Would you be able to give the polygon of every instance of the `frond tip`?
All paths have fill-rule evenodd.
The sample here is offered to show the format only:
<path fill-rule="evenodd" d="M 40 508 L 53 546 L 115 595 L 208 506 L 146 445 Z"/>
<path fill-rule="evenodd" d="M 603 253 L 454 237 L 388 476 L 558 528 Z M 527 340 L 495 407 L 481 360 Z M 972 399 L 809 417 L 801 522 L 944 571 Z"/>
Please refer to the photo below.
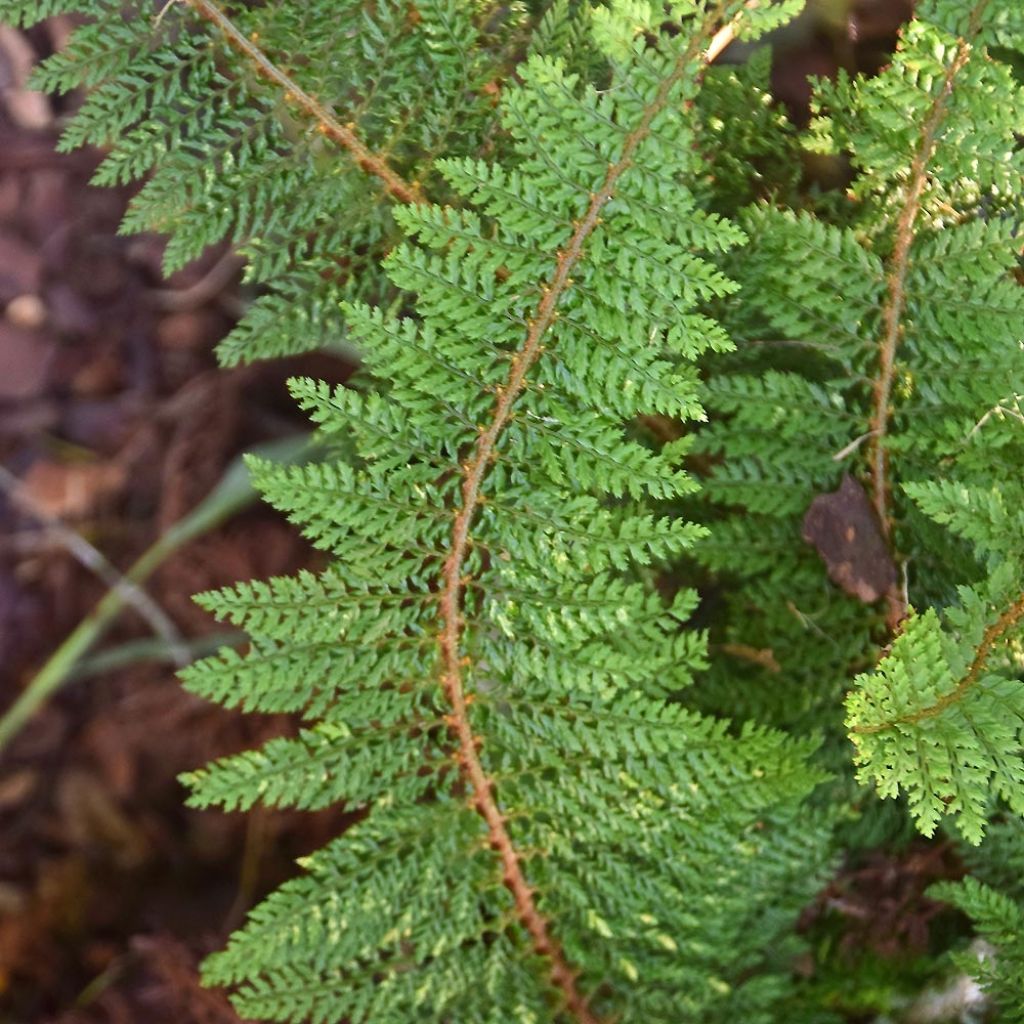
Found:
<path fill-rule="evenodd" d="M 993 797 L 1001 796 L 1015 813 L 1024 814 L 1024 760 L 1020 754 L 1024 723 L 1024 688 L 1016 676 L 1015 663 L 1002 648 L 1024 618 L 1024 594 L 996 614 L 977 591 L 961 588 L 961 608 L 947 611 L 945 624 L 932 609 L 911 617 L 876 671 L 859 676 L 847 701 L 847 724 L 855 747 L 860 780 L 873 781 L 882 797 L 895 797 L 901 788 L 907 793 L 912 813 L 924 834 L 931 835 L 943 816 L 956 816 L 959 829 L 972 844 L 982 840 Z"/>

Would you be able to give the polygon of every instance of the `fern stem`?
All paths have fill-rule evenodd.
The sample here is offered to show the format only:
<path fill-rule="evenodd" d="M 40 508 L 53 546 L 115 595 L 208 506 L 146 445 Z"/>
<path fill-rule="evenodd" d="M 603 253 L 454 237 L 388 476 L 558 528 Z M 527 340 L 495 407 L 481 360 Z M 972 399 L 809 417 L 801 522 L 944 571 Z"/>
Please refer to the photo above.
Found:
<path fill-rule="evenodd" d="M 586 211 L 576 224 L 566 247 L 558 252 L 554 272 L 542 289 L 542 297 L 528 325 L 526 340 L 513 358 L 506 383 L 496 389 L 498 397 L 489 425 L 481 430 L 472 455 L 462 467 L 462 504 L 455 516 L 449 553 L 443 568 L 440 613 L 441 622 L 440 641 L 443 689 L 453 711 L 449 721 L 457 736 L 459 768 L 472 790 L 472 803 L 487 825 L 492 846 L 501 860 L 504 883 L 512 892 L 518 918 L 531 937 L 535 952 L 551 963 L 549 978 L 563 996 L 567 1010 L 579 1024 L 599 1024 L 577 984 L 577 972 L 569 963 L 545 916 L 539 910 L 496 798 L 493 781 L 484 770 L 478 751 L 480 744 L 471 726 L 463 677 L 464 661 L 460 654 L 464 624 L 460 609 L 463 593 L 469 581 L 462 576 L 472 521 L 483 499 L 482 484 L 489 464 L 497 458 L 497 441 L 512 414 L 513 404 L 527 386 L 526 374 L 544 351 L 543 339 L 559 315 L 556 306 L 572 285 L 572 271 L 584 257 L 585 242 L 601 223 L 600 210 L 614 195 L 619 178 L 630 168 L 636 149 L 649 132 L 654 119 L 668 102 L 674 87 L 680 81 L 727 8 L 726 0 L 719 0 L 659 88 L 635 128 L 625 139 L 619 160 L 609 165 L 601 188 L 592 194 Z M 702 59 L 702 68 L 720 54 L 734 36 L 737 18 L 715 33 Z"/>
<path fill-rule="evenodd" d="M 892 530 L 889 505 L 888 461 L 885 442 L 891 411 L 891 400 L 895 371 L 895 356 L 903 334 L 902 321 L 906 304 L 906 282 L 910 267 L 910 254 L 930 164 L 936 148 L 938 132 L 946 115 L 955 80 L 969 59 L 972 39 L 980 28 L 980 20 L 990 0 L 980 0 L 973 9 L 966 36 L 959 40 L 952 60 L 946 70 L 941 89 L 934 101 L 922 129 L 920 145 L 912 161 L 909 178 L 904 188 L 893 250 L 886 279 L 888 295 L 882 310 L 883 331 L 879 343 L 879 370 L 873 386 L 873 408 L 868 431 L 871 438 L 869 449 L 871 498 L 884 536 L 890 539 Z M 906 615 L 906 601 L 898 587 L 888 593 L 890 629 L 894 631 Z"/>
<path fill-rule="evenodd" d="M 251 62 L 260 76 L 278 86 L 283 92 L 287 100 L 293 103 L 315 121 L 320 132 L 351 154 L 357 165 L 365 172 L 380 179 L 384 184 L 387 192 L 400 202 L 407 204 L 421 203 L 425 201 L 418 184 L 408 182 L 379 154 L 372 151 L 357 135 L 353 124 L 342 124 L 334 112 L 303 89 L 294 79 L 272 62 L 262 50 L 234 24 L 222 8 L 210 0 L 182 0 L 194 11 L 217 27 L 228 43 Z"/>
<path fill-rule="evenodd" d="M 880 733 L 901 724 L 912 724 L 941 715 L 947 709 L 960 701 L 979 679 L 995 646 L 1024 618 L 1024 592 L 1001 615 L 996 621 L 985 630 L 968 670 L 953 690 L 939 698 L 935 703 L 918 711 L 897 717 L 888 722 L 864 726 L 854 726 L 850 732 L 867 735 Z"/>

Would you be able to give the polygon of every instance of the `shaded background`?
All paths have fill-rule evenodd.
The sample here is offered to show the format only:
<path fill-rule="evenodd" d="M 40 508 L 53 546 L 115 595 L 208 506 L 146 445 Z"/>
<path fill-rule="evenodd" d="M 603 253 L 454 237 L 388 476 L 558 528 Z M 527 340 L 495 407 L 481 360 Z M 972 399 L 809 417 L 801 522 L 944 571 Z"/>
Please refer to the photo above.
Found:
<path fill-rule="evenodd" d="M 160 279 L 161 240 L 153 236 L 117 237 L 116 229 L 132 192 L 88 187 L 100 153 L 54 154 L 55 141 L 76 97 L 53 100 L 25 91 L 25 78 L 33 62 L 61 45 L 72 25 L 62 17 L 25 33 L 0 25 L 0 359 L 0 463 L 19 479 L 20 502 L 0 489 L 0 707 L 5 707 L 108 588 L 73 558 L 54 519 L 82 535 L 121 570 L 214 488 L 236 455 L 262 441 L 307 428 L 284 390 L 286 377 L 302 372 L 341 382 L 352 368 L 327 356 L 269 363 L 237 371 L 217 370 L 211 350 L 244 306 L 238 263 L 218 250 L 166 282 Z M 72 682 L 32 720 L 3 756 L 0 793 L 0 1017 L 19 1022 L 236 1021 L 222 996 L 202 991 L 194 980 L 197 956 L 221 942 L 253 900 L 293 872 L 293 859 L 321 845 L 344 825 L 340 813 L 230 815 L 187 811 L 177 773 L 293 728 L 285 718 L 231 714 L 185 694 L 166 661 L 132 661 L 125 667 Z M 315 557 L 280 517 L 256 505 L 176 552 L 145 585 L 187 644 L 216 628 L 189 595 L 236 580 L 292 572 Z M 152 634 L 147 624 L 129 607 L 102 643 L 103 650 Z"/>

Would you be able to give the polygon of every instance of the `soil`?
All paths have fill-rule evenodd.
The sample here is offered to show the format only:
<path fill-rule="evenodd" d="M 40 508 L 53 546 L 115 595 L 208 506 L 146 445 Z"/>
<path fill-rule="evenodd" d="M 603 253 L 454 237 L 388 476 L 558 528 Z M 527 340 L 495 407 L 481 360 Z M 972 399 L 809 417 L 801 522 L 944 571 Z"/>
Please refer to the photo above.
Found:
<path fill-rule="evenodd" d="M 160 278 L 163 243 L 157 236 L 117 237 L 116 230 L 132 191 L 92 188 L 87 182 L 103 154 L 88 151 L 59 156 L 54 145 L 76 97 L 53 101 L 25 89 L 26 71 L 65 39 L 70 25 L 61 18 L 26 33 L 0 25 L 0 459 L 39 514 L 30 514 L 0 490 L 0 710 L 8 706 L 49 656 L 106 592 L 108 586 L 74 559 L 55 521 L 82 536 L 122 572 L 151 542 L 209 492 L 238 453 L 266 440 L 307 428 L 284 389 L 287 378 L 301 372 L 341 382 L 353 368 L 323 355 L 231 371 L 217 369 L 212 348 L 247 302 L 232 258 L 216 250 L 167 281 Z M 167 664 L 137 663 L 72 682 L 33 718 L 0 759 L 0 1022 L 67 1024 L 135 1022 L 223 1024 L 237 1019 L 222 995 L 199 988 L 196 967 L 203 953 L 220 945 L 254 901 L 294 872 L 294 859 L 320 846 L 345 825 L 342 813 L 232 815 L 187 810 L 177 774 L 295 727 L 284 717 L 237 716 L 187 695 Z M 197 591 L 316 564 L 314 553 L 279 516 L 257 506 L 174 554 L 145 587 L 187 643 L 218 628 L 190 599 Z M 129 608 L 100 646 L 108 648 L 153 635 L 145 620 Z"/>

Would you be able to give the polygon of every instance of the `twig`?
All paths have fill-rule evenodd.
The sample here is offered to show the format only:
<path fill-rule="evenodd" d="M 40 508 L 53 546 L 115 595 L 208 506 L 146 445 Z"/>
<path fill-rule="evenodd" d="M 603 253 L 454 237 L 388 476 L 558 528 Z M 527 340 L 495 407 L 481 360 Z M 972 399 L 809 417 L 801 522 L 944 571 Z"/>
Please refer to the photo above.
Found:
<path fill-rule="evenodd" d="M 160 639 L 149 637 L 125 642 L 80 659 L 67 678 L 76 681 L 108 673 L 127 667 L 146 663 L 161 664 L 173 663 L 171 653 Z M 227 647 L 239 648 L 249 640 L 244 633 L 233 631 L 219 631 L 203 635 L 187 642 L 188 662 L 212 655 Z"/>
<path fill-rule="evenodd" d="M 32 717 L 68 680 L 82 658 L 100 638 L 124 608 L 123 590 L 112 588 L 50 656 L 13 703 L 0 717 L 0 753 Z M 130 584 L 139 585 L 182 545 L 212 529 L 256 499 L 244 462 L 239 457 L 228 469 L 212 492 L 184 518 L 175 523 L 146 551 L 123 576 Z M 261 446 L 262 454 L 282 462 L 292 462 L 311 454 L 308 437 L 289 437 Z"/>
<path fill-rule="evenodd" d="M 184 639 L 173 622 L 158 604 L 136 583 L 121 574 L 101 552 L 80 534 L 66 526 L 61 520 L 45 511 L 26 492 L 17 477 L 4 467 L 0 465 L 0 487 L 22 509 L 44 525 L 48 530 L 77 561 L 103 581 L 108 587 L 119 593 L 123 603 L 133 608 L 165 642 L 177 666 L 182 667 L 189 662 L 188 649 Z"/>
<path fill-rule="evenodd" d="M 169 10 L 178 0 L 166 0 L 166 1 L 161 9 L 154 17 L 152 23 L 154 28 L 159 27 Z"/>
<path fill-rule="evenodd" d="M 98 640 L 124 608 L 123 589 L 110 589 L 87 617 L 80 623 L 47 660 L 14 702 L 0 717 L 0 752 L 52 695 L 62 687 L 81 658 Z M 166 545 L 162 539 L 145 553 L 124 575 L 131 584 L 139 584 L 152 573 L 176 545 Z"/>
<path fill-rule="evenodd" d="M 151 289 L 147 291 L 147 296 L 152 305 L 158 309 L 170 312 L 180 312 L 192 310 L 202 306 L 217 296 L 232 280 L 244 264 L 244 259 L 233 251 L 228 250 L 220 256 L 200 280 L 187 287 L 179 289 L 169 288 Z"/>
<path fill-rule="evenodd" d="M 855 439 L 834 454 L 831 458 L 835 461 L 841 461 L 854 452 L 866 441 L 874 436 L 873 432 L 869 431 Z"/>
<path fill-rule="evenodd" d="M 986 412 L 971 429 L 964 440 L 964 444 L 970 442 L 980 431 L 990 419 L 994 417 L 1001 420 L 1008 416 L 1024 423 L 1024 413 L 1020 406 L 1021 396 L 1016 394 L 1011 397 L 1015 408 L 1011 409 L 1006 407 L 1002 401 Z"/>
<path fill-rule="evenodd" d="M 716 62 L 724 52 L 736 39 L 736 31 L 741 18 L 737 17 L 732 19 L 715 33 L 710 41 L 703 58 L 705 66 L 709 66 Z M 746 10 L 756 10 L 760 5 L 760 0 L 747 0 L 744 6 Z"/>
<path fill-rule="evenodd" d="M 773 674 L 779 674 L 782 669 L 771 648 L 757 648 L 747 644 L 730 642 L 717 645 L 717 650 L 729 656 L 756 664 Z"/>

